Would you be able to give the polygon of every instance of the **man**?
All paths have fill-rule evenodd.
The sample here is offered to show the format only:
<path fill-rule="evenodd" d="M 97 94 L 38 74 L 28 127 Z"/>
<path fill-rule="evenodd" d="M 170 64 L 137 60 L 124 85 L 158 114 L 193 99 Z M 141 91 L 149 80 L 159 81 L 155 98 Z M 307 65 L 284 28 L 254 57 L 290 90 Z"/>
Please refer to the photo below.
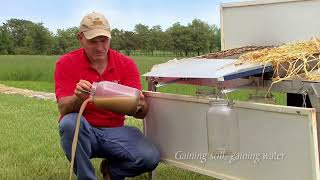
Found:
<path fill-rule="evenodd" d="M 55 91 L 59 110 L 61 114 L 59 125 L 59 129 L 62 148 L 70 162 L 71 156 L 71 149 L 77 116 L 82 103 L 88 96 L 87 92 L 91 90 L 91 84 L 94 82 L 105 81 L 105 80 L 136 88 L 141 90 L 139 73 L 135 64 L 131 59 L 109 48 L 111 37 L 111 32 L 107 19 L 101 14 L 93 12 L 85 16 L 80 23 L 80 30 L 77 36 L 82 48 L 63 55 L 57 62 L 54 76 L 55 82 Z M 124 122 L 125 116 L 101 109 L 97 108 L 94 104 L 88 103 L 81 119 L 80 131 L 75 159 L 74 171 L 78 179 L 96 179 L 94 168 L 90 161 L 91 158 L 107 158 L 101 164 L 101 168 L 104 178 L 121 179 L 128 177 L 136 176 L 145 172 L 151 171 L 156 168 L 160 158 L 159 152 L 153 144 L 135 127 L 124 126 Z M 148 106 L 143 95 L 142 95 L 134 117 L 142 118 L 147 114 Z"/>

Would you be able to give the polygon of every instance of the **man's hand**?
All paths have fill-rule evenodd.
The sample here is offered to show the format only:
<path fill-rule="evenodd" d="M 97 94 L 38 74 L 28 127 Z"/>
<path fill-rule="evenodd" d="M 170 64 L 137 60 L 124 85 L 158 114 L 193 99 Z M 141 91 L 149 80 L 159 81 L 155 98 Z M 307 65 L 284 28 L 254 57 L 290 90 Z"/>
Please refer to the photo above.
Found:
<path fill-rule="evenodd" d="M 80 80 L 76 85 L 76 89 L 75 87 L 74 93 L 77 97 L 83 101 L 89 97 L 91 91 L 92 85 L 89 81 L 84 80 Z"/>
<path fill-rule="evenodd" d="M 91 83 L 85 80 L 80 80 L 77 84 L 73 95 L 64 97 L 58 100 L 58 108 L 60 112 L 61 115 L 64 115 L 73 112 L 78 112 L 84 100 L 88 98 L 90 94 L 91 88 Z"/>
<path fill-rule="evenodd" d="M 148 109 L 148 105 L 145 99 L 145 97 L 141 91 L 141 93 L 140 97 L 137 107 L 136 112 L 134 116 L 135 117 L 141 119 L 143 119 L 147 113 Z"/>

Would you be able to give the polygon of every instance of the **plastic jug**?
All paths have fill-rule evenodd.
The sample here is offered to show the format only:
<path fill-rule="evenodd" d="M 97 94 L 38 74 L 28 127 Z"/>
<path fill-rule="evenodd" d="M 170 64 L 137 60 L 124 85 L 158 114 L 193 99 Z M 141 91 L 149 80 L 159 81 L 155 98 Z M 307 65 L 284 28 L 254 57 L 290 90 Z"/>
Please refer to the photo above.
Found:
<path fill-rule="evenodd" d="M 85 108 L 88 102 L 92 102 L 98 107 L 115 112 L 120 114 L 131 115 L 135 115 L 139 100 L 142 92 L 137 89 L 130 87 L 111 82 L 107 81 L 103 81 L 101 82 L 93 82 L 92 87 L 90 94 L 90 98 L 86 99 L 81 106 L 77 119 L 76 127 L 72 144 L 72 149 L 70 166 L 69 179 L 70 180 L 72 179 L 74 162 L 75 160 L 75 154 L 77 147 L 78 138 L 80 127 L 80 119 Z"/>
<path fill-rule="evenodd" d="M 104 81 L 100 82 L 94 82 L 92 85 L 91 95 L 92 101 L 97 107 L 109 110 L 120 114 L 131 115 L 135 114 L 138 104 L 141 93 L 141 91 L 137 89 L 119 84 L 108 81 Z"/>

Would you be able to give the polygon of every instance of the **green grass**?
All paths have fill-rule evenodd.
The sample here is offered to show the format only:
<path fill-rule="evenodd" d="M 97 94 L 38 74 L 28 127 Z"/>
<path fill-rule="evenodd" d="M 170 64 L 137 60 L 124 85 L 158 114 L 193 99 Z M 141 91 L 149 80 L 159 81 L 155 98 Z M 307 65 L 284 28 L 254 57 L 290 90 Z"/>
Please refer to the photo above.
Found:
<path fill-rule="evenodd" d="M 286 105 L 286 96 L 284 93 L 278 92 L 272 92 L 272 94 L 273 98 L 266 98 L 265 100 L 265 95 L 267 94 L 266 90 L 262 90 L 258 91 L 250 89 L 251 90 L 239 90 L 228 94 L 228 98 L 231 99 L 239 101 L 247 101 L 251 100 L 254 101 L 249 97 L 252 95 L 258 96 L 260 98 L 255 100 L 257 101 L 255 102 L 262 102 L 264 101 L 269 102 L 275 104 L 282 105 Z"/>
<path fill-rule="evenodd" d="M 0 137 L 0 179 L 67 179 L 69 171 L 69 164 L 60 146 L 60 140 L 58 132 L 58 121 L 59 114 L 57 110 L 56 103 L 52 101 L 48 101 L 38 100 L 17 95 L 10 95 L 0 94 L 0 122 L 1 126 Z M 183 179 L 212 179 L 212 178 L 188 171 L 161 164 L 157 169 L 157 178 L 161 180 L 174 179 L 178 180 Z M 142 128 L 142 121 L 131 118 L 127 120 L 126 124 Z M 101 179 L 100 173 L 98 172 L 99 168 L 100 159 L 91 160 L 95 167 L 99 179 Z M 147 173 L 133 179 L 147 179 Z"/>
<path fill-rule="evenodd" d="M 45 56 L 23 55 L 12 56 L 8 55 L 2 55 L 0 58 L 0 83 L 10 86 L 29 89 L 34 90 L 50 92 L 54 92 L 54 88 L 53 75 L 56 60 L 60 57 L 56 56 Z M 153 65 L 163 63 L 174 58 L 172 57 L 161 57 L 139 56 L 132 56 L 137 65 L 141 75 L 147 72 L 151 69 Z M 196 90 L 204 87 L 189 85 L 185 85 L 169 84 L 169 85 L 156 89 L 161 92 L 190 95 L 195 95 Z M 253 91 L 241 90 L 231 93 L 228 95 L 230 99 L 242 100 L 246 101 L 249 97 L 249 93 L 254 93 Z M 286 101 L 285 96 L 281 93 L 274 93 L 274 95 L 278 104 L 282 104 L 284 105 Z M 147 90 L 147 82 L 144 77 L 141 76 L 141 82 L 144 90 Z"/>
<path fill-rule="evenodd" d="M 53 83 L 53 76 L 56 60 L 60 57 L 56 56 L 46 56 L 24 55 L 0 55 L 0 81 L 27 81 L 26 83 L 34 81 L 39 82 L 37 81 L 44 82 L 49 82 Z M 140 73 L 143 74 L 149 71 L 153 65 L 165 62 L 173 58 L 167 57 L 141 57 L 133 56 L 132 58 L 134 59 L 138 66 Z"/>
<path fill-rule="evenodd" d="M 31 56 L 23 55 L 0 55 L 0 81 L 8 81 L 6 80 L 13 81 L 40 81 L 53 82 L 53 74 L 56 60 L 59 56 L 41 56 L 29 55 Z"/>
<path fill-rule="evenodd" d="M 54 92 L 54 87 L 53 76 L 56 60 L 60 57 L 56 56 L 36 56 L 32 55 L 5 56 L 1 55 L 0 58 L 0 83 L 10 86 L 35 90 L 50 92 Z M 137 56 L 133 56 L 134 61 L 136 62 L 139 69 L 141 75 L 149 71 L 155 63 L 156 64 L 163 63 L 174 58 L 172 57 L 155 57 Z M 162 92 L 167 92 L 181 94 L 187 94 L 191 95 L 195 91 L 195 87 L 190 85 L 168 85 L 170 86 L 158 89 Z M 147 88 L 147 83 L 144 77 L 141 76 L 141 82 L 144 90 L 148 89 Z"/>

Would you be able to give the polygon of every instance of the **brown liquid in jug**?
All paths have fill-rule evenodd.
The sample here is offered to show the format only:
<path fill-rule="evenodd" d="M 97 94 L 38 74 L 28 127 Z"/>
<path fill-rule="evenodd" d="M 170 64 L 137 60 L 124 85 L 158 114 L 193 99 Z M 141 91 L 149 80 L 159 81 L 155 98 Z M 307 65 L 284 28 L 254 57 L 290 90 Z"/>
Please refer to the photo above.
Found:
<path fill-rule="evenodd" d="M 95 97 L 93 98 L 93 102 L 97 107 L 112 111 L 113 112 L 121 114 L 130 115 L 134 115 L 138 104 L 138 98 L 133 96 L 118 96 L 116 97 Z"/>

